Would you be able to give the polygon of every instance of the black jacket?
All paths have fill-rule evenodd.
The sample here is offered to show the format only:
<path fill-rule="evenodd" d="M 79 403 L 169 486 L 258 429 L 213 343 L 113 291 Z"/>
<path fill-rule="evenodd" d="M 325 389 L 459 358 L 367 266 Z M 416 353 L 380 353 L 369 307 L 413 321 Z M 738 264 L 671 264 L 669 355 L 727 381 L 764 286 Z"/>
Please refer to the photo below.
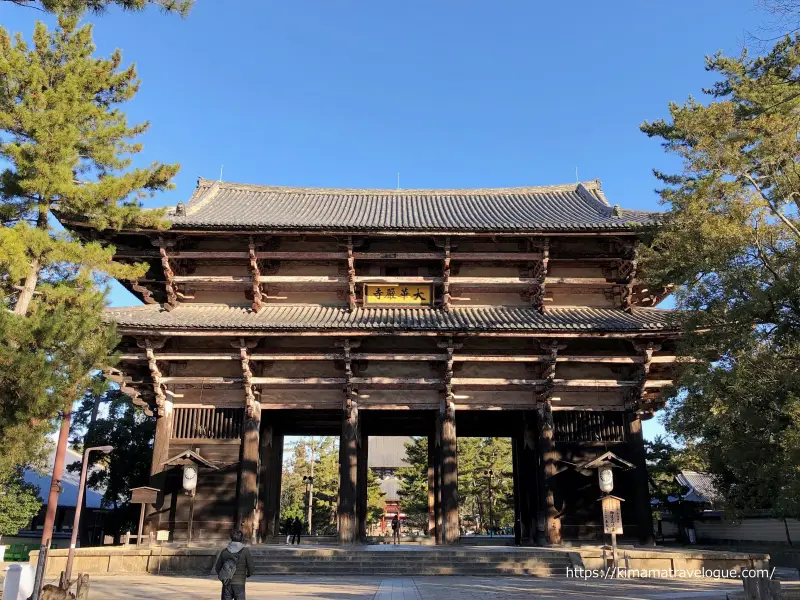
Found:
<path fill-rule="evenodd" d="M 247 577 L 251 577 L 254 571 L 252 558 L 248 548 L 244 546 L 239 553 L 239 557 L 236 570 L 230 582 L 232 584 L 243 585 Z M 219 573 L 225 561 L 236 556 L 226 547 L 220 554 L 215 565 L 215 572 Z"/>

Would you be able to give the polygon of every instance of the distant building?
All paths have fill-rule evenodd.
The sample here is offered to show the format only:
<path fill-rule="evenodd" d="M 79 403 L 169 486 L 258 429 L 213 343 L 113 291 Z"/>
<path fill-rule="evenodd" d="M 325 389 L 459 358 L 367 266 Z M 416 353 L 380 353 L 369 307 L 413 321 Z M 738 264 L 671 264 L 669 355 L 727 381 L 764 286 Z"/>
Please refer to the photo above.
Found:
<path fill-rule="evenodd" d="M 64 471 L 61 482 L 61 488 L 54 526 L 53 541 L 56 547 L 68 547 L 77 503 L 80 478 L 80 472 L 70 472 L 66 467 L 72 464 L 81 462 L 82 455 L 68 448 L 66 455 Z M 54 445 L 49 455 L 43 473 L 31 468 L 26 469 L 24 475 L 25 482 L 38 486 L 40 499 L 43 503 L 41 509 L 26 529 L 21 531 L 15 536 L 4 536 L 3 540 L 5 544 L 39 544 L 46 513 L 56 449 Z M 101 545 L 103 541 L 103 521 L 107 511 L 102 508 L 103 490 L 86 489 L 86 512 L 82 514 L 81 520 L 88 524 L 88 532 L 91 545 Z"/>
<path fill-rule="evenodd" d="M 391 521 L 397 513 L 402 520 L 406 516 L 401 512 L 399 491 L 400 487 L 400 481 L 396 471 L 401 467 L 408 466 L 405 444 L 413 439 L 408 436 L 378 436 L 369 438 L 368 467 L 376 473 L 380 479 L 380 486 L 385 496 L 385 509 L 380 525 L 380 533 L 386 532 Z"/>
<path fill-rule="evenodd" d="M 683 494 L 669 497 L 671 514 L 662 525 L 662 535 L 666 537 L 676 536 L 691 541 L 693 536 L 696 543 L 707 544 L 719 544 L 747 548 L 753 546 L 768 546 L 772 548 L 791 547 L 800 539 L 800 520 L 788 518 L 787 519 L 775 518 L 770 511 L 756 511 L 734 521 L 726 514 L 721 495 L 715 486 L 711 473 L 683 470 L 676 475 L 675 479 L 684 489 Z M 690 511 L 684 510 L 688 503 L 693 503 L 697 510 Z"/>

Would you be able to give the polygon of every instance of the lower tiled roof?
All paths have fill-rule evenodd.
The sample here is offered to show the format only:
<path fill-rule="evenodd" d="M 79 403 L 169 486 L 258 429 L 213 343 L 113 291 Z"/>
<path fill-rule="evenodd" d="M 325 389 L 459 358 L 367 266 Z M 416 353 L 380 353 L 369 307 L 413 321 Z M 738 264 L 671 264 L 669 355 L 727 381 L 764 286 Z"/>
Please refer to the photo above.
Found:
<path fill-rule="evenodd" d="M 678 329 L 673 312 L 659 309 L 635 308 L 629 313 L 619 309 L 591 308 L 549 308 L 543 315 L 531 308 L 482 306 L 453 308 L 449 313 L 439 309 L 391 308 L 357 309 L 351 312 L 344 308 L 312 305 L 268 305 L 257 313 L 247 308 L 205 304 L 184 304 L 168 312 L 156 304 L 143 306 L 107 309 L 107 318 L 125 329 L 132 328 L 234 330 L 361 330 L 408 331 L 476 332 L 573 331 L 624 332 L 646 332 Z"/>

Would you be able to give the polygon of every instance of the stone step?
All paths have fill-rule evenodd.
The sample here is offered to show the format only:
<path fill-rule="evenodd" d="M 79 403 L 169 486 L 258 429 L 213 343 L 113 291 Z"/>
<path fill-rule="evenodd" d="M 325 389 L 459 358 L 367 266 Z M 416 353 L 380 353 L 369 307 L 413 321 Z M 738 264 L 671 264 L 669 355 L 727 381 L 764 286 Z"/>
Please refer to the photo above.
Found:
<path fill-rule="evenodd" d="M 504 575 L 537 576 L 543 577 L 565 576 L 567 567 L 561 568 L 517 569 L 513 568 L 493 569 L 438 568 L 430 567 L 423 567 L 412 569 L 398 569 L 371 567 L 364 567 L 356 569 L 351 569 L 344 572 L 340 569 L 304 568 L 285 568 L 255 569 L 255 574 L 260 575 L 340 575 L 344 576 L 357 575 L 398 576 L 447 575 L 491 576 Z"/>

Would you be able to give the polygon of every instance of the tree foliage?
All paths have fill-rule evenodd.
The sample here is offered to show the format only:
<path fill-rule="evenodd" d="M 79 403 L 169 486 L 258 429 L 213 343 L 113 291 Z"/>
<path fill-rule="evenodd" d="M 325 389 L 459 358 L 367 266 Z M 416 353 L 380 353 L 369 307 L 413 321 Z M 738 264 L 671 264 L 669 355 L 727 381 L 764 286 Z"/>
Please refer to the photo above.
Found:
<path fill-rule="evenodd" d="M 130 505 L 131 489 L 148 484 L 152 459 L 152 447 L 155 431 L 155 418 L 146 416 L 142 409 L 133 405 L 130 398 L 116 390 L 111 390 L 99 397 L 87 394 L 74 412 L 73 435 L 85 447 L 110 445 L 113 449 L 108 455 L 95 451 L 88 456 L 90 470 L 87 480 L 88 486 L 95 489 L 104 489 L 103 506 L 112 510 L 105 522 L 106 531 L 115 535 L 136 529 L 139 507 Z M 89 418 L 96 401 L 104 404 L 104 414 L 89 427 Z M 80 462 L 68 466 L 67 470 L 79 472 L 82 467 Z"/>
<path fill-rule="evenodd" d="M 492 525 L 496 528 L 513 526 L 514 518 L 513 483 L 513 468 L 510 438 L 458 438 L 458 475 L 459 509 L 462 523 L 468 527 L 473 527 L 487 533 Z M 406 445 L 406 459 L 409 465 L 399 469 L 401 506 L 411 525 L 423 529 L 428 526 L 428 450 L 426 437 L 416 437 Z M 491 479 L 486 471 L 492 471 Z"/>
<path fill-rule="evenodd" d="M 458 472 L 459 508 L 463 524 L 488 534 L 492 528 L 512 527 L 514 523 L 513 468 L 511 442 L 510 438 L 481 437 L 483 438 L 459 438 L 458 443 Z"/>
<path fill-rule="evenodd" d="M 96 14 L 104 13 L 112 6 L 116 6 L 128 11 L 141 11 L 151 6 L 155 6 L 168 13 L 176 13 L 182 16 L 187 15 L 195 0 L 0 0 L 0 2 L 7 2 L 18 6 L 38 9 L 53 13 L 66 13 L 79 14 L 85 11 L 89 11 Z"/>
<path fill-rule="evenodd" d="M 675 478 L 681 470 L 689 470 L 703 472 L 709 471 L 707 461 L 693 444 L 687 447 L 678 447 L 662 436 L 658 436 L 654 439 L 645 443 L 646 451 L 647 469 L 650 482 L 651 497 L 659 500 L 664 505 L 669 504 L 669 497 L 676 497 L 685 492 Z"/>
<path fill-rule="evenodd" d="M 737 512 L 768 508 L 778 515 L 800 515 L 800 461 L 798 450 L 800 414 L 800 278 L 798 267 L 800 176 L 797 160 L 800 155 L 800 35 L 783 39 L 762 57 L 716 55 L 707 59 L 707 69 L 720 78 L 706 93 L 710 99 L 706 104 L 692 98 L 682 105 L 670 104 L 670 118 L 642 125 L 645 134 L 661 139 L 666 151 L 682 158 L 683 170 L 677 174 L 655 173 L 665 186 L 659 193 L 669 209 L 650 249 L 643 252 L 642 272 L 652 285 L 677 284 L 677 304 L 684 311 L 685 339 L 680 352 L 701 362 L 681 362 L 666 414 L 667 427 L 682 440 L 694 442 L 706 458 L 729 510 Z"/>
<path fill-rule="evenodd" d="M 331 436 L 298 439 L 295 443 L 286 446 L 284 460 L 281 490 L 281 521 L 298 516 L 303 522 L 307 522 L 307 500 L 306 487 L 302 477 L 312 476 L 311 462 L 313 461 L 313 495 L 312 518 L 313 532 L 320 535 L 336 534 L 338 524 L 337 515 L 337 506 L 339 483 L 338 438 Z"/>
<path fill-rule="evenodd" d="M 144 196 L 169 188 L 178 166 L 155 163 L 146 168 L 130 168 L 131 156 L 143 150 L 136 138 L 147 130 L 147 123 L 130 125 L 119 107 L 134 96 L 140 85 L 134 66 L 123 68 L 119 50 L 107 58 L 95 58 L 91 26 L 79 26 L 77 16 L 61 16 L 54 32 L 37 22 L 31 46 L 18 34 L 13 37 L 0 26 L 0 158 L 6 167 L 0 173 L 0 410 L 0 454 L 14 464 L 24 464 L 36 450 L 58 413 L 93 389 L 92 374 L 106 365 L 116 341 L 114 330 L 101 320 L 105 297 L 98 287 L 104 277 L 131 278 L 143 275 L 143 266 L 126 266 L 113 262 L 113 250 L 94 242 L 86 243 L 55 228 L 55 215 L 64 220 L 81 222 L 88 228 L 113 228 L 163 225 L 159 211 L 143 211 L 139 203 Z"/>
<path fill-rule="evenodd" d="M 427 437 L 414 437 L 411 441 L 405 443 L 407 466 L 402 467 L 397 470 L 397 475 L 400 481 L 399 496 L 401 509 L 407 516 L 407 523 L 413 528 L 425 530 L 428 525 L 428 441 Z"/>
<path fill-rule="evenodd" d="M 16 535 L 19 531 L 27 526 L 40 510 L 41 504 L 38 487 L 24 482 L 22 468 L 16 467 L 0 479 L 0 537 Z"/>

